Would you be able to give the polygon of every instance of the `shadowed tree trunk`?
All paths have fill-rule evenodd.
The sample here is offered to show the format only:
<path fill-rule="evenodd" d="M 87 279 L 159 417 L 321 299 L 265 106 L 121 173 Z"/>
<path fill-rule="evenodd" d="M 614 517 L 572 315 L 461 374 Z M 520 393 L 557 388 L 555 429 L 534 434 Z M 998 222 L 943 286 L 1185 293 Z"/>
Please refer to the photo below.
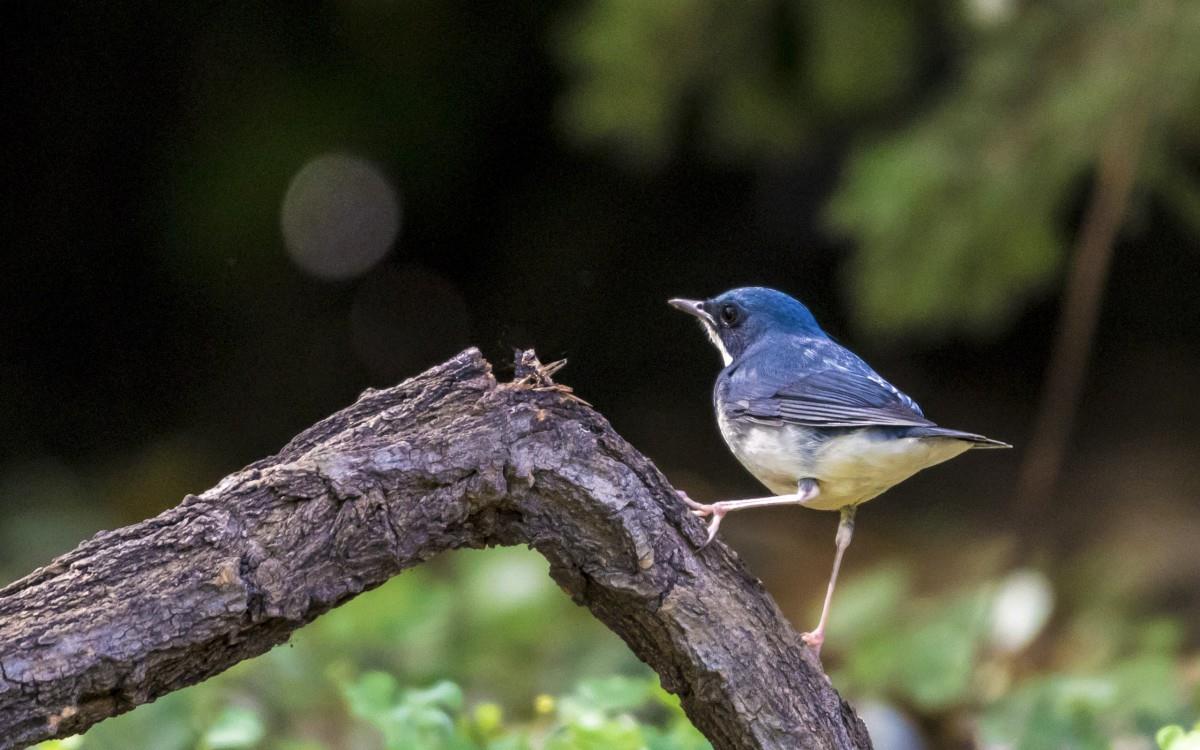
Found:
<path fill-rule="evenodd" d="M 699 551 L 705 533 L 652 463 L 621 439 L 600 415 L 550 381 L 548 372 L 527 352 L 514 383 L 498 384 L 479 352 L 471 349 L 397 387 L 364 393 L 354 404 L 304 431 L 281 450 L 154 518 L 97 536 L 0 591 L 0 750 L 84 731 L 97 722 L 201 680 L 287 640 L 292 631 L 401 571 L 454 548 L 528 544 L 545 556 L 559 585 L 622 638 L 680 696 L 688 716 L 718 749 L 866 748 L 871 745 L 862 724 L 838 695 L 763 587 L 721 542 Z"/>

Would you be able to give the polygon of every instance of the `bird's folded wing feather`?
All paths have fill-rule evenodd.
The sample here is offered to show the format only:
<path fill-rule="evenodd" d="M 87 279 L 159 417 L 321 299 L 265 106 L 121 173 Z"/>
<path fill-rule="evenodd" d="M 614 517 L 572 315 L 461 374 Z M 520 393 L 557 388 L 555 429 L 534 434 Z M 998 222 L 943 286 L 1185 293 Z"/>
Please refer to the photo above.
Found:
<path fill-rule="evenodd" d="M 772 422 L 785 422 L 814 427 L 929 426 L 935 424 L 924 417 L 916 403 L 864 364 L 850 369 L 836 365 L 790 373 L 785 377 L 756 378 L 755 386 L 748 388 L 733 387 L 726 400 L 725 407 L 730 416 Z"/>

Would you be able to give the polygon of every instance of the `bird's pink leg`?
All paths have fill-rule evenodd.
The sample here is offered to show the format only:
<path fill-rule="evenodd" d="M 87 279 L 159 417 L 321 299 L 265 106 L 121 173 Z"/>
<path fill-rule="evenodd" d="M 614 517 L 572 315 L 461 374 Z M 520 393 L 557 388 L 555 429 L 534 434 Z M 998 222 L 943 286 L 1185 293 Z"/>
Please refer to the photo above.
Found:
<path fill-rule="evenodd" d="M 819 491 L 817 482 L 809 478 L 799 481 L 796 493 L 784 495 L 728 501 L 705 504 L 694 501 L 683 492 L 678 493 L 695 516 L 712 518 L 708 526 L 708 538 L 701 547 L 707 546 L 715 537 L 721 522 L 726 514 L 733 511 L 751 508 L 777 505 L 804 504 L 815 498 Z"/>
<path fill-rule="evenodd" d="M 850 543 L 853 533 L 856 506 L 846 506 L 841 509 L 841 516 L 835 540 L 836 550 L 832 571 L 823 605 L 821 616 L 817 627 L 812 631 L 802 634 L 802 640 L 818 654 L 824 640 L 824 634 L 832 599 L 844 553 Z"/>

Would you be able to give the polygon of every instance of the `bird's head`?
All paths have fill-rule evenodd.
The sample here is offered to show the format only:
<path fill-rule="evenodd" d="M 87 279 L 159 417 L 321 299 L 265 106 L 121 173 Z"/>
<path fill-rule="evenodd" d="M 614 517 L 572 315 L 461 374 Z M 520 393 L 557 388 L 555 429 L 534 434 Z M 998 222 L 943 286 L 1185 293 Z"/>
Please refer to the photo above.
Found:
<path fill-rule="evenodd" d="M 764 287 L 744 287 L 731 290 L 706 300 L 671 299 L 668 304 L 698 318 L 727 365 L 735 360 L 756 343 L 772 335 L 817 336 L 825 335 L 806 306 L 784 293 Z"/>

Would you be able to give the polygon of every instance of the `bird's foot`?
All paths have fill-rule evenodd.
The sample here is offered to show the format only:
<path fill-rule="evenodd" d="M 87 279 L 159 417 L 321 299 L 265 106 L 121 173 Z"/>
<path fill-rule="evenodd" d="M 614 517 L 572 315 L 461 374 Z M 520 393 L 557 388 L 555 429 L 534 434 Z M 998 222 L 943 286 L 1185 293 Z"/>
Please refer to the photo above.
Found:
<path fill-rule="evenodd" d="M 824 641 L 824 633 L 819 629 L 814 631 L 800 634 L 802 641 L 817 654 L 819 655 L 821 647 Z"/>
<path fill-rule="evenodd" d="M 724 503 L 705 504 L 694 501 L 684 491 L 679 491 L 680 497 L 689 508 L 692 514 L 701 518 L 711 517 L 708 527 L 708 537 L 699 549 L 703 549 L 715 539 L 721 522 L 729 510 Z"/>

